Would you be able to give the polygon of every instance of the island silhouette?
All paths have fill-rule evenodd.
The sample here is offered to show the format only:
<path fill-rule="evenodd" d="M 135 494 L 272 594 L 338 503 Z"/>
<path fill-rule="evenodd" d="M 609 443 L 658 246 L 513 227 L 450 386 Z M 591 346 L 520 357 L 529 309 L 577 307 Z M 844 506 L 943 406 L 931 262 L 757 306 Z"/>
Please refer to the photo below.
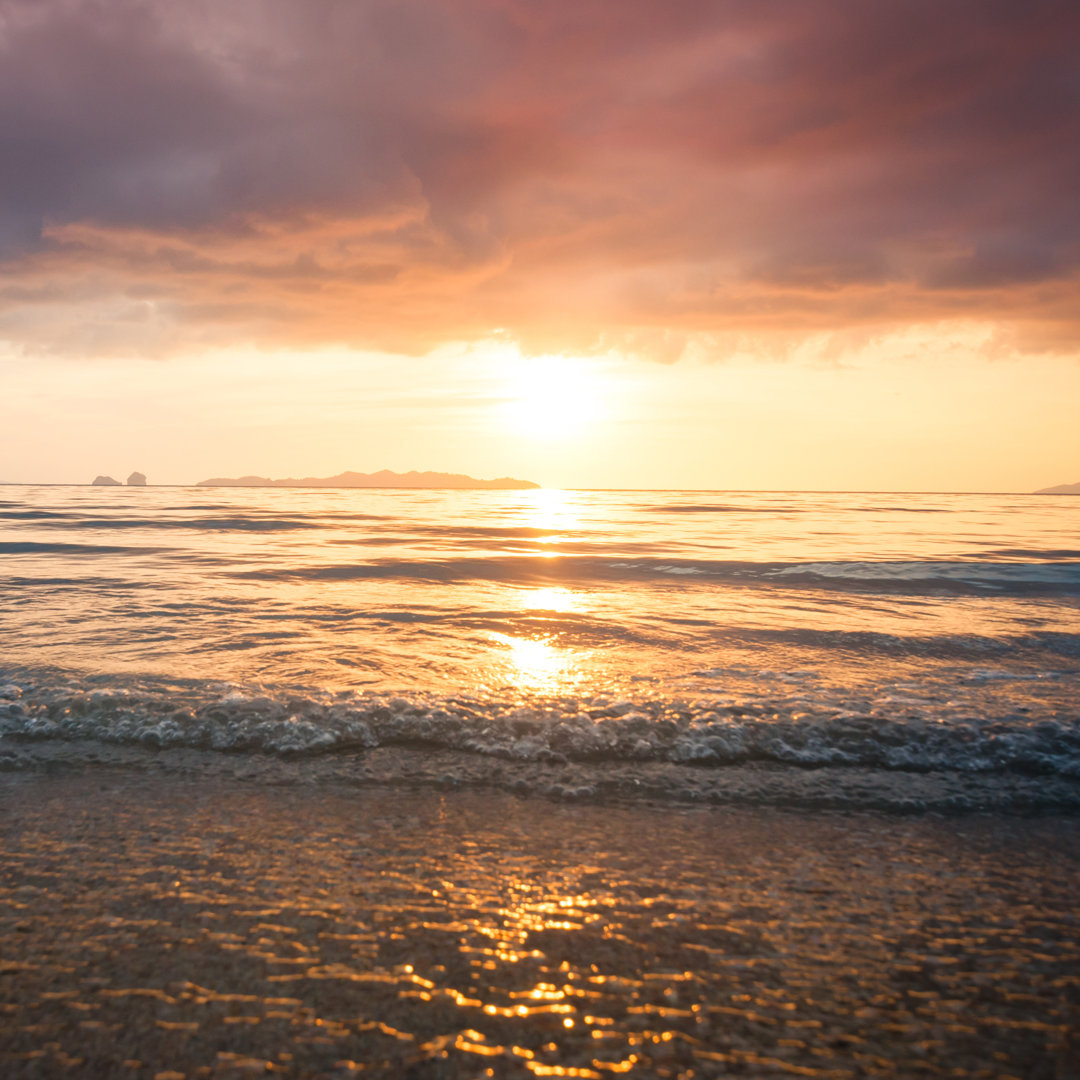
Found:
<path fill-rule="evenodd" d="M 1063 484 L 1041 489 L 1035 492 L 1037 494 L 1069 494 L 1080 495 L 1080 482 L 1069 484 Z"/>
<path fill-rule="evenodd" d="M 97 475 L 90 486 L 101 486 L 114 487 L 125 486 L 125 484 L 108 475 Z M 135 471 L 130 474 L 126 482 L 126 486 L 133 487 L 143 487 L 147 486 L 147 477 L 141 472 Z"/>
<path fill-rule="evenodd" d="M 397 473 L 387 469 L 372 473 L 345 471 L 335 476 L 322 478 L 315 477 L 274 479 L 253 475 L 231 478 L 217 477 L 199 481 L 197 487 L 283 487 L 410 488 L 489 489 L 512 490 L 537 489 L 540 485 L 530 481 L 504 477 L 488 480 L 478 479 L 462 474 L 435 472 L 430 471 Z"/>

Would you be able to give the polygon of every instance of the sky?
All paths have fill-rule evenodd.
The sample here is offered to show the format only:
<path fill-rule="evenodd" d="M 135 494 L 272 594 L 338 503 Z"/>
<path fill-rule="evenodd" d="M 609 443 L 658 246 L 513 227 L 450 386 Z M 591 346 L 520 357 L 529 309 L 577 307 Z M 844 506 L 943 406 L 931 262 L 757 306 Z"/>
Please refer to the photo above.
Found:
<path fill-rule="evenodd" d="M 519 476 L 548 486 L 1019 491 L 1080 479 L 1080 9 L 1075 0 L 214 0 L 0 0 L 0 481 L 78 483 L 139 469 L 156 483 L 190 483 L 211 475 L 309 476 L 392 468 Z"/>

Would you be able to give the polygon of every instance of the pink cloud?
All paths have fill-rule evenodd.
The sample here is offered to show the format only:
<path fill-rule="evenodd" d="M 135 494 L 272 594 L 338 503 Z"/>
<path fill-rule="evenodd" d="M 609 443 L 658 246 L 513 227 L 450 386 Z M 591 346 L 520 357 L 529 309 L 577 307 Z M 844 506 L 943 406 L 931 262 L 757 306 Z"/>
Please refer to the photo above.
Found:
<path fill-rule="evenodd" d="M 501 326 L 537 347 L 702 330 L 835 329 L 871 323 L 986 317 L 1052 341 L 1068 341 L 1075 326 L 1080 240 L 1080 8 L 1066 0 L 880 0 L 731 0 L 724 2 L 641 0 L 362 0 L 260 1 L 0 0 L 0 334 L 30 340 L 83 325 L 124 299 L 167 313 L 161 334 L 225 340 L 329 341 L 418 350 Z"/>

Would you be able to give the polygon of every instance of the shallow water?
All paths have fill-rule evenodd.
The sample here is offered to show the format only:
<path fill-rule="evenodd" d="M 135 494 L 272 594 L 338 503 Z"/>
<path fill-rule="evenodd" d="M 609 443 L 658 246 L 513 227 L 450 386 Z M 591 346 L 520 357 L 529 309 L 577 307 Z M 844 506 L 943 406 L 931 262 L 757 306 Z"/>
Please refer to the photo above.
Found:
<path fill-rule="evenodd" d="M 949 1077 L 1050 1080 L 1075 1076 L 1080 1056 L 1080 936 L 1076 908 L 1080 852 L 1072 822 L 972 816 L 961 820 L 707 809 L 565 806 L 495 794 L 347 790 L 331 785 L 315 800 L 310 790 L 139 778 L 107 771 L 81 778 L 20 775 L 0 789 L 0 1067 L 5 1077 L 346 1077 L 358 1075 L 426 1080 L 557 1077 L 693 1080 L 722 1076 Z"/>
<path fill-rule="evenodd" d="M 779 777 L 763 798 L 783 801 L 817 769 L 820 790 L 875 789 L 876 795 L 847 792 L 853 804 L 1080 807 L 1080 498 L 1025 496 L 690 492 L 509 492 L 39 487 L 0 487 L 0 768 L 117 752 L 234 751 L 264 762 L 287 755 L 336 755 L 332 770 L 362 775 L 375 747 L 460 756 L 440 776 L 501 782 L 476 762 L 512 762 L 515 785 L 585 797 L 599 791 L 614 766 L 656 797 L 714 798 L 700 770 L 771 768 Z"/>

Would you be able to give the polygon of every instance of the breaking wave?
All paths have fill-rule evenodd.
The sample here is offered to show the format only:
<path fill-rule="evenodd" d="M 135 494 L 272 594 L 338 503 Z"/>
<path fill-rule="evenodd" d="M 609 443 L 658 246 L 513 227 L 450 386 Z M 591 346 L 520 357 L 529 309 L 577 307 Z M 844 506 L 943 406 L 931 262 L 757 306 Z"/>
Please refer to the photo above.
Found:
<path fill-rule="evenodd" d="M 979 808 L 1004 787 L 1026 786 L 1026 804 L 1080 809 L 1080 718 L 1061 712 L 1032 717 L 1012 709 L 966 716 L 897 691 L 862 709 L 800 691 L 734 703 L 720 697 L 612 699 L 566 696 L 528 701 L 493 696 L 415 694 L 407 696 L 239 687 L 212 683 L 90 686 L 25 681 L 0 685 L 0 769 L 33 768 L 42 761 L 35 747 L 79 747 L 77 757 L 94 760 L 93 746 L 136 750 L 167 766 L 170 753 L 201 750 L 216 758 L 328 761 L 338 776 L 377 779 L 365 766 L 377 752 L 396 747 L 432 761 L 451 751 L 468 775 L 503 776 L 490 770 L 500 763 L 514 767 L 514 789 L 551 794 L 552 787 L 590 795 L 603 791 L 613 769 L 624 778 L 620 795 L 662 772 L 663 783 L 650 782 L 643 790 L 651 797 L 695 801 L 703 789 L 729 790 L 739 773 L 760 778 L 765 769 L 781 803 L 814 772 L 827 773 L 830 803 L 877 808 L 910 803 L 912 784 L 925 787 L 928 776 L 942 779 L 950 806 L 961 796 L 956 777 L 968 777 L 983 789 L 965 808 Z M 1042 677 L 983 671 L 984 684 Z M 561 769 L 574 779 L 568 787 L 552 780 Z M 849 791 L 851 778 L 858 778 L 858 794 Z"/>

